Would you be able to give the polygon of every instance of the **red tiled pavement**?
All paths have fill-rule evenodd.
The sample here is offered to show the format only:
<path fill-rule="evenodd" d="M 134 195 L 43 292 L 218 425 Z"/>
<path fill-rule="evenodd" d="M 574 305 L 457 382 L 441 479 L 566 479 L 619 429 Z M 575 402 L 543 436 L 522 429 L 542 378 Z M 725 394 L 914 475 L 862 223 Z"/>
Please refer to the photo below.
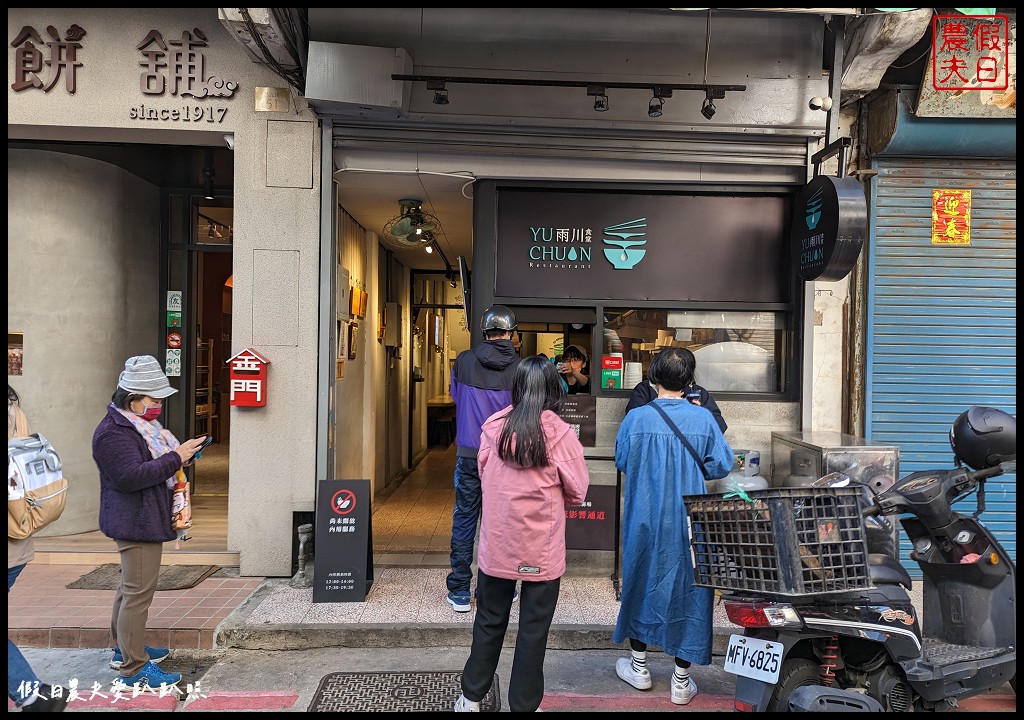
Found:
<path fill-rule="evenodd" d="M 8 637 L 20 646 L 60 648 L 99 648 L 112 646 L 109 629 L 114 590 L 70 590 L 65 586 L 99 566 L 29 563 L 8 595 Z M 147 623 L 146 644 L 156 647 L 172 647 L 186 649 L 214 649 L 214 629 L 264 581 L 262 577 L 237 577 L 234 568 L 223 568 L 191 589 L 156 592 Z"/>

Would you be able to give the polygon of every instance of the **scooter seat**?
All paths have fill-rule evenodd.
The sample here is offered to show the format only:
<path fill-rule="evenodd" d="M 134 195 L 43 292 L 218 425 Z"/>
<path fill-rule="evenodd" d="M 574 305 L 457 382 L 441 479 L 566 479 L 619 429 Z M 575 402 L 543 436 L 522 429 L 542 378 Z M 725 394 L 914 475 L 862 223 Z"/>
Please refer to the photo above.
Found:
<path fill-rule="evenodd" d="M 912 586 L 912 580 L 906 569 L 894 558 L 888 555 L 876 553 L 868 554 L 868 561 L 869 579 L 873 585 L 886 584 L 900 584 L 910 590 Z"/>

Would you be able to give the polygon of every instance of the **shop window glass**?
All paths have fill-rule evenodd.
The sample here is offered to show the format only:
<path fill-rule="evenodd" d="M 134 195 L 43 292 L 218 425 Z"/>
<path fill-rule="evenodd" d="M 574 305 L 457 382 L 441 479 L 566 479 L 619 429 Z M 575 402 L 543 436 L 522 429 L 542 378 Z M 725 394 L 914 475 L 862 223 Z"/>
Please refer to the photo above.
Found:
<path fill-rule="evenodd" d="M 663 347 L 682 347 L 690 349 L 697 359 L 697 382 L 712 392 L 777 393 L 786 391 L 786 378 L 792 350 L 792 335 L 785 312 L 630 309 L 605 308 L 603 355 L 622 355 L 625 375 L 635 378 L 638 370 L 645 379 L 651 360 Z"/>

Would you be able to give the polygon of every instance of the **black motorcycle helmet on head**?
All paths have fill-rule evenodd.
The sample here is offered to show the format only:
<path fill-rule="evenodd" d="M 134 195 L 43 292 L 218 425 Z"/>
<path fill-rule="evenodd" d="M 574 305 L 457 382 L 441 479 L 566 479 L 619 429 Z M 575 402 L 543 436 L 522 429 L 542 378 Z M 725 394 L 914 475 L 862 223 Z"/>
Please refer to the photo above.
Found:
<path fill-rule="evenodd" d="M 515 331 L 517 324 L 515 315 L 508 307 L 501 305 L 494 305 L 484 310 L 481 319 L 481 328 L 485 334 L 489 330 L 499 330 L 509 332 Z"/>
<path fill-rule="evenodd" d="M 956 459 L 974 470 L 993 467 L 1003 461 L 1016 460 L 1016 421 L 1014 416 L 995 408 L 980 406 L 974 406 L 959 415 L 952 425 L 949 434 L 949 440 Z"/>

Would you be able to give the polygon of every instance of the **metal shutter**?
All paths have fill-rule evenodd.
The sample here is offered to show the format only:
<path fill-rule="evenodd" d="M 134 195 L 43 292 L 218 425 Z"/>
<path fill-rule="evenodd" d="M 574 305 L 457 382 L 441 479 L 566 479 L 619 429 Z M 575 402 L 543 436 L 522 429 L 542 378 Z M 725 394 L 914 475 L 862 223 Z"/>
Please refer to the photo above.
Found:
<path fill-rule="evenodd" d="M 866 436 L 881 444 L 900 446 L 900 476 L 919 470 L 953 467 L 947 432 L 956 416 L 972 405 L 988 405 L 1016 415 L 1016 168 L 1013 162 L 948 159 L 887 158 L 874 161 L 877 174 L 872 180 L 868 286 Z M 931 245 L 932 189 L 972 189 L 971 242 L 969 246 Z M 982 517 L 1016 561 L 1016 475 L 997 478 L 986 485 L 986 511 Z M 915 571 L 918 566 L 907 558 L 904 539 L 904 565 Z M 959 510 L 974 508 L 972 497 Z"/>

